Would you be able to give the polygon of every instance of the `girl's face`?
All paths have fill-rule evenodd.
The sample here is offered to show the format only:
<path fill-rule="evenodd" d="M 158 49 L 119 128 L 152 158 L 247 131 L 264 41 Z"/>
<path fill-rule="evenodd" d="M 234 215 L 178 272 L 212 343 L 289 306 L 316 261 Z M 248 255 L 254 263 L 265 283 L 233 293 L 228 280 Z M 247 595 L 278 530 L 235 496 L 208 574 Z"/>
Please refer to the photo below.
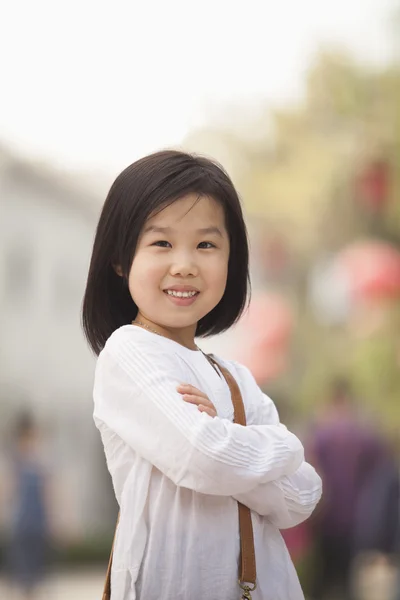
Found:
<path fill-rule="evenodd" d="M 225 290 L 228 270 L 229 248 L 229 239 L 222 206 L 210 197 L 202 197 L 198 200 L 197 194 L 190 194 L 175 202 L 154 216 L 148 219 L 141 233 L 129 275 L 129 289 L 132 297 L 139 310 L 137 319 L 146 319 L 149 325 L 153 323 L 175 334 L 176 341 L 193 340 L 198 321 L 212 310 L 220 302 Z"/>

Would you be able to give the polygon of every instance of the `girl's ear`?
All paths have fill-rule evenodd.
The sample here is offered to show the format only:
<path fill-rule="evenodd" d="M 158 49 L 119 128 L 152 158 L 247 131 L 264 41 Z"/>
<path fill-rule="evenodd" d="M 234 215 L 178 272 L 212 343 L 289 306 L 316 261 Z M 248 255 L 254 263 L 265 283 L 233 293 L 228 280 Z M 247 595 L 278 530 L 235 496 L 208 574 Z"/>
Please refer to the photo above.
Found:
<path fill-rule="evenodd" d="M 116 273 L 121 277 L 125 276 L 124 275 L 122 269 L 120 265 L 113 265 L 113 267 Z"/>

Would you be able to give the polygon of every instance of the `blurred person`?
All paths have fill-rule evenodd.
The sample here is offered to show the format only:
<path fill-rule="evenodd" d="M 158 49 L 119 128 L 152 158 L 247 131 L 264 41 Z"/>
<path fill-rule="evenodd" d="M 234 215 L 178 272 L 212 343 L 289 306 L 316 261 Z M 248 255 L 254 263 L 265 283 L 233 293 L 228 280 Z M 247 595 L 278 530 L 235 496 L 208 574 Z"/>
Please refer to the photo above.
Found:
<path fill-rule="evenodd" d="M 360 505 L 360 495 L 378 467 L 382 449 L 383 440 L 361 417 L 357 409 L 352 388 L 350 382 L 344 378 L 337 378 L 332 381 L 329 392 L 328 402 L 312 436 L 311 445 L 313 460 L 321 475 L 324 487 L 324 495 L 316 513 L 310 523 L 313 530 L 316 552 L 316 562 L 312 597 L 316 600 L 331 598 L 346 600 L 351 599 L 351 569 L 357 550 L 355 544 L 355 534 L 357 515 Z"/>
<path fill-rule="evenodd" d="M 377 451 L 376 459 L 369 475 L 359 493 L 355 522 L 354 545 L 356 552 L 376 551 L 388 555 L 392 555 L 398 552 L 400 539 L 399 530 L 400 485 L 399 476 L 399 466 L 390 443 L 383 443 Z"/>
<path fill-rule="evenodd" d="M 40 433 L 31 416 L 27 413 L 19 417 L 14 434 L 14 446 L 12 450 L 11 465 L 12 490 L 11 497 L 11 524 L 9 545 L 6 552 L 6 564 L 12 589 L 18 593 L 18 597 L 24 600 L 30 600 L 36 597 L 45 575 L 48 560 L 49 540 L 47 508 L 47 473 L 40 454 Z"/>
<path fill-rule="evenodd" d="M 112 560 L 111 600 L 198 600 L 203 599 L 304 600 L 303 592 L 279 529 L 293 526 L 309 517 L 321 495 L 321 480 L 313 468 L 304 461 L 304 450 L 298 438 L 281 425 L 274 402 L 261 391 L 250 372 L 240 364 L 205 355 L 195 343 L 195 336 L 203 337 L 229 329 L 243 311 L 248 291 L 248 246 L 246 229 L 237 192 L 224 170 L 208 159 L 175 151 L 164 151 L 145 157 L 126 168 L 113 183 L 101 213 L 94 243 L 83 307 L 83 321 L 86 337 L 98 357 L 94 387 L 94 420 L 100 432 L 120 511 Z M 247 542 L 254 536 L 257 576 L 242 582 L 245 588 L 239 589 L 240 544 L 238 504 L 249 528 Z M 235 423 L 231 390 L 236 398 L 242 394 L 247 425 Z"/>
<path fill-rule="evenodd" d="M 387 441 L 378 449 L 376 459 L 368 478 L 364 482 L 359 494 L 354 527 L 354 548 L 355 560 L 353 577 L 356 600 L 398 600 L 400 594 L 399 565 L 400 543 L 400 478 L 398 457 L 395 450 L 396 446 Z"/>

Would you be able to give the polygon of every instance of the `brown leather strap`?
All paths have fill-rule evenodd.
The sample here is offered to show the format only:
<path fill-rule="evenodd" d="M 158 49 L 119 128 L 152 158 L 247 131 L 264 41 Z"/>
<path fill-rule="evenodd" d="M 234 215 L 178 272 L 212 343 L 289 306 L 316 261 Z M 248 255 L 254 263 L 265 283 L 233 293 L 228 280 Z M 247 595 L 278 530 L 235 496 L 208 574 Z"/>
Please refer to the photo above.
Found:
<path fill-rule="evenodd" d="M 111 600 L 111 573 L 113 557 L 114 548 L 117 531 L 119 521 L 120 517 L 119 513 L 113 541 L 108 564 L 105 582 L 102 598 L 102 600 Z"/>
<path fill-rule="evenodd" d="M 241 553 L 239 576 L 239 582 L 243 584 L 248 583 L 253 584 L 251 590 L 256 588 L 256 565 L 253 530 L 250 509 L 244 505 L 238 502 L 239 526 L 240 535 Z M 224 377 L 230 389 L 234 413 L 234 422 L 243 426 L 247 425 L 244 405 L 239 386 L 234 378 L 228 370 L 223 367 L 211 356 L 206 356 L 220 371 Z M 116 532 L 115 533 L 107 570 L 106 579 L 103 593 L 102 600 L 111 600 L 111 572 Z M 117 528 L 119 520 L 118 515 Z"/>
<path fill-rule="evenodd" d="M 241 556 L 239 578 L 242 583 L 252 583 L 255 587 L 256 581 L 256 565 L 253 530 L 250 509 L 238 501 L 240 539 L 241 545 Z M 244 405 L 239 386 L 234 378 L 229 371 L 220 365 L 211 357 L 210 357 L 218 367 L 223 375 L 230 389 L 234 412 L 234 422 L 243 426 L 247 425 Z"/>

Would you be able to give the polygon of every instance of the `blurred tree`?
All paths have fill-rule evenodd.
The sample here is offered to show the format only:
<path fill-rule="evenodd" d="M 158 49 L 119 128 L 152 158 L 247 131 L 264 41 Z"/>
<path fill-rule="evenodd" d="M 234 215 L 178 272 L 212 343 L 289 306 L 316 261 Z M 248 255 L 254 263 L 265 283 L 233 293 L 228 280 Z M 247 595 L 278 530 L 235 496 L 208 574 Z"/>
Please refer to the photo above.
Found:
<path fill-rule="evenodd" d="M 307 277 L 316 260 L 322 261 L 352 241 L 362 237 L 378 237 L 400 246 L 400 63 L 395 61 L 390 65 L 379 69 L 360 64 L 340 52 L 320 52 L 308 72 L 304 101 L 296 107 L 260 110 L 253 119 L 248 116 L 240 122 L 236 114 L 230 126 L 212 127 L 195 132 L 186 140 L 185 146 L 215 156 L 226 166 L 244 199 L 247 212 L 260 223 L 270 224 L 283 223 L 284 232 L 296 253 L 298 270 L 303 275 L 291 281 L 293 297 L 306 299 Z M 388 310 L 389 325 L 371 330 L 369 337 L 361 336 L 353 321 L 329 328 L 316 322 L 315 316 L 306 301 L 299 308 L 291 368 L 280 381 L 282 391 L 296 390 L 297 397 L 306 407 L 323 399 L 323 387 L 335 371 L 346 372 L 359 386 L 361 395 L 382 408 L 389 421 L 392 416 L 400 421 L 395 399 L 400 397 L 398 307 L 392 305 Z M 358 313 L 366 325 L 373 317 L 376 307 Z"/>
<path fill-rule="evenodd" d="M 354 224 L 350 222 L 350 231 L 344 231 L 350 221 L 362 220 L 360 211 L 355 212 L 355 195 L 358 182 L 378 187 L 378 176 L 387 180 L 385 222 L 389 233 L 400 233 L 400 218 L 399 203 L 395 201 L 399 190 L 400 102 L 400 71 L 395 64 L 382 71 L 375 71 L 357 63 L 344 55 L 326 52 L 320 54 L 308 73 L 304 105 L 291 109 L 264 110 L 252 123 L 249 119 L 247 136 L 243 135 L 243 123 L 232 123 L 231 127 L 213 128 L 195 132 L 187 139 L 185 145 L 217 155 L 231 173 L 245 200 L 247 210 L 257 216 L 263 216 L 273 221 L 283 219 L 297 226 L 291 233 L 304 249 L 321 243 L 321 226 L 328 221 L 329 239 L 324 228 L 322 238 L 339 244 L 354 235 Z M 337 232 L 332 221 L 332 212 L 336 216 Z M 364 194 L 373 194 L 373 190 L 364 190 Z M 377 165 L 381 166 L 381 173 L 377 173 Z M 263 138 L 260 131 L 267 133 Z"/>

